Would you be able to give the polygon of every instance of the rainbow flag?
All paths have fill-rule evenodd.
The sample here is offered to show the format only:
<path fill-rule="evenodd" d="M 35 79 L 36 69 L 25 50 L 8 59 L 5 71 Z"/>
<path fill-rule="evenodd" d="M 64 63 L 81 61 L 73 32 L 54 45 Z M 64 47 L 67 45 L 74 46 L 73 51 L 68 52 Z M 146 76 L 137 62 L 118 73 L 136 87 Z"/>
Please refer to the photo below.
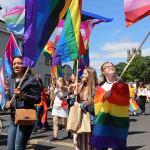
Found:
<path fill-rule="evenodd" d="M 51 39 L 49 39 L 44 48 L 42 52 L 42 54 L 46 57 L 52 57 L 54 53 L 54 46 L 52 42 L 49 40 Z"/>
<path fill-rule="evenodd" d="M 11 76 L 12 72 L 12 65 L 13 57 L 16 56 L 21 56 L 22 54 L 18 46 L 14 37 L 12 33 L 11 33 L 9 38 L 8 41 L 8 42 L 5 49 L 5 58 L 4 62 L 5 66 L 5 70 L 6 76 L 7 78 Z"/>
<path fill-rule="evenodd" d="M 129 110 L 132 112 L 138 110 L 139 107 L 135 100 L 132 98 L 130 98 L 130 105 Z"/>
<path fill-rule="evenodd" d="M 141 19 L 149 15 L 150 15 L 150 0 L 124 0 L 124 11 L 126 19 L 126 26 L 128 27 L 130 26 Z"/>
<path fill-rule="evenodd" d="M 6 24 L 7 30 L 16 34 L 22 34 L 24 33 L 24 29 L 25 15 L 25 7 L 23 6 L 17 6 L 15 7 L 6 13 L 4 14 L 3 18 Z"/>
<path fill-rule="evenodd" d="M 6 102 L 5 99 L 5 93 L 4 82 L 4 78 L 3 67 L 2 58 L 0 58 L 0 105 L 1 109 L 4 109 L 5 103 Z"/>
<path fill-rule="evenodd" d="M 23 59 L 25 66 L 30 67 L 34 67 L 43 49 L 51 35 L 56 26 L 61 19 L 62 19 L 70 5 L 71 1 L 72 0 L 26 0 L 26 4 L 25 7 L 26 11 L 25 18 L 25 31 L 24 35 L 23 52 Z"/>
<path fill-rule="evenodd" d="M 57 64 L 59 65 L 53 66 L 51 68 L 51 74 L 52 80 L 54 78 L 58 79 L 60 77 L 64 77 L 64 73 L 63 73 L 61 64 Z"/>
<path fill-rule="evenodd" d="M 127 143 L 128 130 L 129 126 L 129 92 L 128 85 L 123 83 L 114 83 L 111 89 L 111 96 L 106 100 L 102 99 L 105 94 L 105 90 L 100 86 L 98 88 L 95 95 L 94 100 L 94 105 L 96 118 L 96 122 L 93 131 L 90 141 L 90 144 L 100 149 L 101 148 L 109 147 L 112 148 L 125 148 Z"/>
<path fill-rule="evenodd" d="M 56 65 L 60 63 L 60 62 L 63 63 L 71 61 L 78 59 L 79 55 L 80 46 L 81 46 L 80 39 L 81 35 L 80 31 L 81 15 L 82 0 L 72 0 L 68 11 L 67 14 L 65 21 L 64 27 L 59 39 L 58 43 L 56 47 L 56 51 L 54 55 L 53 61 L 53 65 Z"/>

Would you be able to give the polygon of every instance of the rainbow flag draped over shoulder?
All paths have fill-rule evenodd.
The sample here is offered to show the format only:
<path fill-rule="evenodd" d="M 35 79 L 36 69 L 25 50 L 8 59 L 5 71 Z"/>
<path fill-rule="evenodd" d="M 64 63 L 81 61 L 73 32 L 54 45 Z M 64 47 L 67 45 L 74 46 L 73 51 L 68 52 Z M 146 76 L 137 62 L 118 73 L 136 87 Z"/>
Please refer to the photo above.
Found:
<path fill-rule="evenodd" d="M 126 19 L 126 26 L 128 27 L 130 26 L 141 19 L 149 15 L 150 15 L 150 0 L 124 0 L 124 11 Z"/>
<path fill-rule="evenodd" d="M 6 103 L 5 98 L 5 94 L 4 81 L 4 76 L 3 67 L 2 58 L 0 58 L 0 105 L 1 109 L 3 109 L 5 105 L 5 101 Z"/>
<path fill-rule="evenodd" d="M 8 41 L 8 42 L 5 49 L 5 58 L 4 62 L 5 66 L 5 70 L 6 76 L 7 78 L 11 76 L 12 72 L 12 65 L 13 57 L 17 56 L 21 56 L 22 55 L 20 50 L 12 33 L 11 33 L 9 38 Z"/>
<path fill-rule="evenodd" d="M 81 15 L 82 0 L 72 0 L 68 11 L 67 14 L 65 21 L 64 27 L 59 39 L 58 43 L 56 47 L 56 51 L 54 55 L 53 61 L 53 65 L 56 65 L 60 63 L 60 62 L 63 63 L 71 61 L 78 59 L 79 55 L 80 45 L 84 46 L 83 43 L 83 41 L 81 41 L 80 40 L 81 35 L 80 31 Z M 80 43 L 81 42 L 82 42 L 82 44 Z"/>
<path fill-rule="evenodd" d="M 128 85 L 123 83 L 114 83 L 111 90 L 111 96 L 106 100 L 103 99 L 104 93 L 105 95 L 105 91 L 100 85 L 98 88 L 96 92 L 96 94 L 94 98 L 94 105 L 96 118 L 96 122 L 94 128 L 90 141 L 90 144 L 98 148 L 103 148 L 107 147 L 114 148 L 125 148 L 126 146 L 129 124 L 129 92 Z"/>
<path fill-rule="evenodd" d="M 43 49 L 52 33 L 59 21 L 60 20 L 62 19 L 69 7 L 71 2 L 71 0 L 26 0 L 25 9 L 26 9 L 25 20 L 25 30 L 23 48 L 23 57 L 24 65 L 28 67 L 34 67 Z"/>
<path fill-rule="evenodd" d="M 5 14 L 4 14 L 3 18 L 6 24 L 7 30 L 16 34 L 22 34 L 24 33 L 24 29 L 25 15 L 25 7 L 23 6 L 17 6 L 15 7 L 11 10 L 9 11 Z"/>

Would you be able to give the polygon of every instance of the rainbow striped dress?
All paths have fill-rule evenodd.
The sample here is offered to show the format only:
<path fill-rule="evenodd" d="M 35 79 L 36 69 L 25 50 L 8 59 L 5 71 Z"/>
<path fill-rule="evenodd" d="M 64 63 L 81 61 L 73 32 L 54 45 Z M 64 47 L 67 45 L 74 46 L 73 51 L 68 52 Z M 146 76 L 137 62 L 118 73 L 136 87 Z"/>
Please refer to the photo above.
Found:
<path fill-rule="evenodd" d="M 95 95 L 94 100 L 94 105 L 96 118 L 96 122 L 90 139 L 90 144 L 95 147 L 99 149 L 102 148 L 125 148 L 127 143 L 128 130 L 129 126 L 129 98 L 129 92 L 128 85 L 124 83 L 114 83 L 111 88 L 111 94 L 109 98 L 104 100 L 103 97 L 105 93 L 108 90 L 104 90 L 100 85 L 98 88 Z"/>

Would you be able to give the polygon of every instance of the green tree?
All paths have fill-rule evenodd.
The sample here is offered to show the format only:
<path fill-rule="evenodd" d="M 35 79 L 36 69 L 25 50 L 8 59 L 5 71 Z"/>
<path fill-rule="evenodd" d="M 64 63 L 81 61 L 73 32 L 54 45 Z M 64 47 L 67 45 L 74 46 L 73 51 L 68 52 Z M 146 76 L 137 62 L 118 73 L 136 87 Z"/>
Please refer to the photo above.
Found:
<path fill-rule="evenodd" d="M 132 62 L 129 66 L 127 70 L 123 76 L 123 78 L 124 80 L 129 82 L 134 81 L 144 81 L 146 83 L 150 83 L 150 56 L 143 57 L 139 56 L 136 56 Z M 126 65 L 126 63 L 120 63 L 116 65 L 116 69 L 119 74 L 117 75 L 120 75 Z"/>

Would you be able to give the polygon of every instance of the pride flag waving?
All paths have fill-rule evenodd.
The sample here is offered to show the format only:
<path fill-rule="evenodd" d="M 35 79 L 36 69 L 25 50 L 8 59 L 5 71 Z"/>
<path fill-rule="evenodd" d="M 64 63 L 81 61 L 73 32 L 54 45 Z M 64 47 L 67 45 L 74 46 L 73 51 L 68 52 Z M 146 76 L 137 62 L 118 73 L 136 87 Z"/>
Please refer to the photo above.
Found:
<path fill-rule="evenodd" d="M 12 10 L 8 11 L 6 14 L 5 13 L 3 17 L 6 24 L 7 29 L 11 32 L 14 32 L 16 34 L 22 34 L 24 33 L 24 29 L 25 13 L 25 7 L 23 6 L 18 6 L 14 7 Z"/>
<path fill-rule="evenodd" d="M 126 20 L 126 26 L 128 27 L 134 23 L 147 16 L 150 15 L 150 0 L 124 0 L 124 8 Z"/>
<path fill-rule="evenodd" d="M 14 56 L 20 56 L 22 55 L 20 50 L 12 33 L 11 33 L 6 47 L 5 50 L 5 63 L 4 61 L 5 65 L 5 70 L 6 76 L 7 78 L 11 76 L 12 72 L 12 61 L 14 60 L 12 60 Z"/>

